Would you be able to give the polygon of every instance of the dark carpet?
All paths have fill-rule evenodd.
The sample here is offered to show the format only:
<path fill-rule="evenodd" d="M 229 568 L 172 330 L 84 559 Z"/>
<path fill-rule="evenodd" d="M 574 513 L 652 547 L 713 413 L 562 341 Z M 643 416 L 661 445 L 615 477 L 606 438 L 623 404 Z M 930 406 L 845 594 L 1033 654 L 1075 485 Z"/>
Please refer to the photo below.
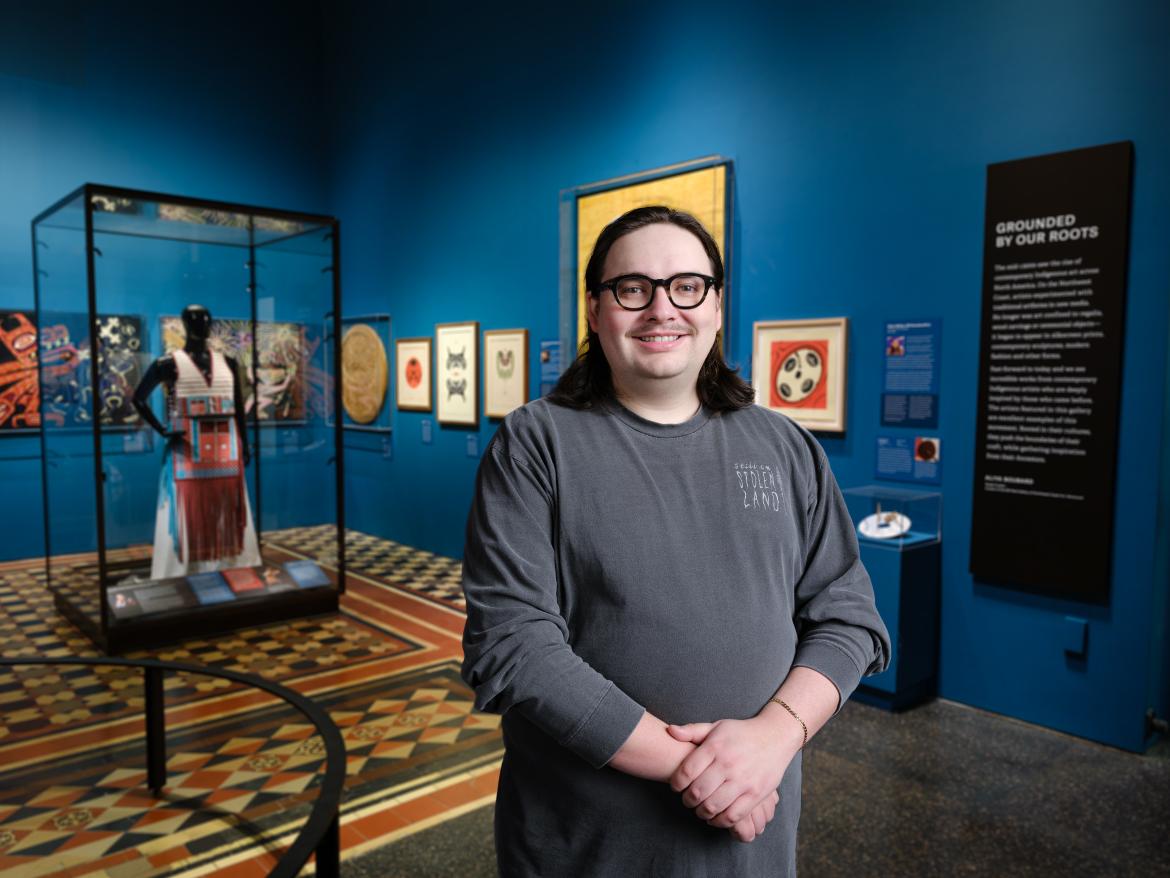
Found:
<path fill-rule="evenodd" d="M 803 878 L 842 876 L 1065 876 L 1170 876 L 1170 746 L 1164 743 L 1143 757 L 948 702 L 939 700 L 899 715 L 851 702 L 808 746 L 797 864 Z M 357 878 L 444 876 L 495 876 L 491 807 L 485 807 L 366 855 L 343 866 L 343 874 Z"/>

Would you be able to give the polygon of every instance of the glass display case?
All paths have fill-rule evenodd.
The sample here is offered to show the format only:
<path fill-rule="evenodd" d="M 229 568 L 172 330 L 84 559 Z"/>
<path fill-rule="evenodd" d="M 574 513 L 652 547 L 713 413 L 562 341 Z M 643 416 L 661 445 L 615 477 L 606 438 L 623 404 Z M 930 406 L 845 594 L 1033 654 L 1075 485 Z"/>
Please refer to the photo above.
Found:
<path fill-rule="evenodd" d="M 871 485 L 842 490 L 860 542 L 871 542 L 894 548 L 902 548 L 939 542 L 941 535 L 942 494 L 938 493 L 877 485 Z"/>
<path fill-rule="evenodd" d="M 334 218 L 87 184 L 40 214 L 32 222 L 38 352 L 47 584 L 59 609 L 108 653 L 247 625 L 336 610 L 345 578 L 341 423 L 331 414 L 338 408 L 338 345 L 332 344 L 340 303 L 339 224 Z"/>

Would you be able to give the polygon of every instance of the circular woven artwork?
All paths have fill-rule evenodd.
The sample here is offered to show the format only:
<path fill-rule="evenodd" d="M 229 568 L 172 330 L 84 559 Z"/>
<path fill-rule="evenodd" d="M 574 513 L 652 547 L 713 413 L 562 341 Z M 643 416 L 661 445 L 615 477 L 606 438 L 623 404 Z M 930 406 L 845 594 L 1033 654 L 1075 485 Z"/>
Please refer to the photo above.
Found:
<path fill-rule="evenodd" d="M 388 365 L 385 347 L 374 329 L 366 324 L 355 324 L 346 331 L 341 346 L 342 401 L 346 412 L 355 423 L 368 424 L 375 420 L 382 406 L 386 392 L 388 376 Z"/>

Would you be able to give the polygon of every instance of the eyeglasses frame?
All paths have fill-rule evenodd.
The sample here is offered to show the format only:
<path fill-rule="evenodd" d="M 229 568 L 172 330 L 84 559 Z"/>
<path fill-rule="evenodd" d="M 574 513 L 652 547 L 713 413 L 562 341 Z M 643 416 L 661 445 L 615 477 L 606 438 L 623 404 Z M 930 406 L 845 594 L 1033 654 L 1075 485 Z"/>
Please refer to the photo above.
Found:
<path fill-rule="evenodd" d="M 635 312 L 648 309 L 653 303 L 658 287 L 662 287 L 672 305 L 681 310 L 690 310 L 701 306 L 715 283 L 714 277 L 696 272 L 687 271 L 675 274 L 667 278 L 653 279 L 646 275 L 634 273 L 621 275 L 606 281 L 600 282 L 597 286 L 597 293 L 608 288 L 613 294 L 615 301 L 622 309 Z M 651 294 L 646 304 L 638 308 L 632 308 L 623 304 L 618 296 L 616 287 L 619 282 L 631 278 L 644 279 L 652 284 Z M 705 281 L 705 290 L 699 301 L 692 305 L 681 305 L 674 301 L 670 293 L 670 286 L 672 282 L 681 277 L 695 277 Z"/>

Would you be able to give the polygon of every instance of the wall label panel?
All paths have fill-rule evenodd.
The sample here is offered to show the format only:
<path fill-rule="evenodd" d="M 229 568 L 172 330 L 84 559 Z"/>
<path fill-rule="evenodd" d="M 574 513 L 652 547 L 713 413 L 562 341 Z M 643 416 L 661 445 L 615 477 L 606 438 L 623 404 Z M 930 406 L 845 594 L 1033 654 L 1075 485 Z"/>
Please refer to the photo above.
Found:
<path fill-rule="evenodd" d="M 910 321 L 887 321 L 885 325 L 884 362 L 884 376 L 882 398 L 882 426 L 911 427 L 937 429 L 940 380 L 941 344 L 942 319 Z"/>
<path fill-rule="evenodd" d="M 875 478 L 938 485 L 942 482 L 941 461 L 941 440 L 937 435 L 925 436 L 901 436 L 879 435 L 876 440 L 875 467 Z"/>
<path fill-rule="evenodd" d="M 976 428 L 970 571 L 978 579 L 1058 597 L 1101 603 L 1109 598 L 1119 400 L 1120 396 L 1133 146 L 1121 143 L 990 165 L 987 179 L 978 410 Z"/>

